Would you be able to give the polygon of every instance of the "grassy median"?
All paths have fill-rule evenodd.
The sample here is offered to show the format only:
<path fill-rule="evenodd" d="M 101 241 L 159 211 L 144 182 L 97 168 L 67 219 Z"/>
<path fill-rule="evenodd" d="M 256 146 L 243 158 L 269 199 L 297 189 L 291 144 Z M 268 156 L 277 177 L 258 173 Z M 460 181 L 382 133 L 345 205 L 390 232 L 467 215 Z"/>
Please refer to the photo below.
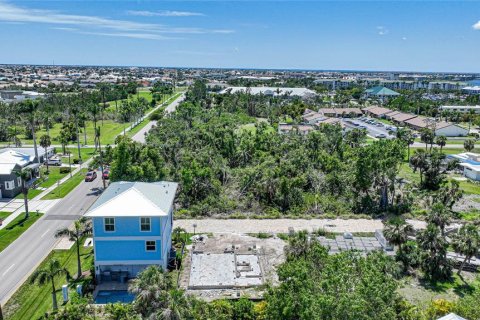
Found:
<path fill-rule="evenodd" d="M 82 182 L 84 179 L 87 169 L 83 169 L 74 175 L 69 179 L 60 185 L 52 191 L 43 197 L 41 200 L 48 200 L 59 199 L 63 198 Z"/>
<path fill-rule="evenodd" d="M 34 223 L 42 216 L 42 213 L 37 214 L 36 212 L 30 212 L 28 219 L 25 219 L 25 214 L 23 213 L 21 214 L 7 225 L 6 227 L 0 230 L 0 252 L 4 250 L 8 246 L 19 237 Z"/>

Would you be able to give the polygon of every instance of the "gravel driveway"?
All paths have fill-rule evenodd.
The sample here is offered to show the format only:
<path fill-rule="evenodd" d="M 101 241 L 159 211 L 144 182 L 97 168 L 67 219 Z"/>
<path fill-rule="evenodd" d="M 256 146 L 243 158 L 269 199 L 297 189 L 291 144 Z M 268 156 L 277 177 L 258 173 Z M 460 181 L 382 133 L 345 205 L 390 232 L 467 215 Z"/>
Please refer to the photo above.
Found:
<path fill-rule="evenodd" d="M 259 220 L 255 219 L 188 219 L 184 220 L 174 220 L 174 227 L 180 226 L 190 232 L 194 231 L 193 224 L 196 224 L 195 233 L 209 232 L 214 233 L 257 233 L 261 232 L 270 233 L 287 233 L 290 226 L 296 231 L 305 229 L 311 231 L 321 228 L 333 232 L 373 232 L 378 229 L 383 229 L 383 224 L 381 220 L 365 219 L 313 219 L 309 220 L 305 219 L 263 219 Z M 410 223 L 417 229 L 425 228 L 425 223 L 417 220 L 406 220 Z"/>

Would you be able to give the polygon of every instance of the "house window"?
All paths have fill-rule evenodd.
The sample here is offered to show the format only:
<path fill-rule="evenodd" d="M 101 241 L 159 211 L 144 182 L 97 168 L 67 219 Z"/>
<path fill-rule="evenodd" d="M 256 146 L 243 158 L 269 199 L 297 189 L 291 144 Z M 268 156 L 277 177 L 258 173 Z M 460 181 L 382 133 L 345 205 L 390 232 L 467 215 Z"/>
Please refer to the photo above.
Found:
<path fill-rule="evenodd" d="M 151 230 L 151 218 L 147 217 L 141 217 L 140 220 L 140 230 L 144 232 L 152 231 Z"/>
<path fill-rule="evenodd" d="M 13 190 L 15 187 L 14 180 L 10 181 L 5 181 L 5 189 L 8 190 Z"/>
<path fill-rule="evenodd" d="M 17 182 L 18 186 L 21 186 L 22 185 L 22 181 L 21 177 L 17 177 Z"/>
<path fill-rule="evenodd" d="M 106 232 L 114 232 L 115 230 L 115 219 L 113 218 L 104 218 L 104 227 Z"/>
<path fill-rule="evenodd" d="M 146 251 L 156 251 L 156 242 L 154 241 L 147 241 L 145 242 L 146 246 Z"/>

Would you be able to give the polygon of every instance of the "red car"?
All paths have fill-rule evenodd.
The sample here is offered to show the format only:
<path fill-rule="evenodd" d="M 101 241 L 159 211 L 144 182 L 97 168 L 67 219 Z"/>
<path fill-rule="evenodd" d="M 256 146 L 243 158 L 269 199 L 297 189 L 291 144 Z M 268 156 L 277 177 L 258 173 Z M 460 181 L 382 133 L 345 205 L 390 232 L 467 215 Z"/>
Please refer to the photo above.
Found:
<path fill-rule="evenodd" d="M 103 178 L 106 180 L 110 179 L 109 178 L 110 171 L 109 169 L 105 169 L 103 172 Z"/>
<path fill-rule="evenodd" d="M 90 182 L 96 179 L 97 177 L 97 175 L 95 171 L 91 171 L 87 173 L 85 177 L 85 182 Z"/>

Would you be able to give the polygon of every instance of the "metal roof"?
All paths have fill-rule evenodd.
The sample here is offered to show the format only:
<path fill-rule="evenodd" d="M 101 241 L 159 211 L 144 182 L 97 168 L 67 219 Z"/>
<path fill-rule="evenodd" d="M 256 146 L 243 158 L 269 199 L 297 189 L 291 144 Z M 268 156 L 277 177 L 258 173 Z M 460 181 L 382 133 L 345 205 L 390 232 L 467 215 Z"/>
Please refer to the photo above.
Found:
<path fill-rule="evenodd" d="M 161 181 L 152 183 L 142 182 L 115 182 L 110 185 L 88 210 L 85 216 L 90 217 L 115 217 L 162 216 L 167 216 L 173 204 L 178 184 L 174 182 Z"/>

